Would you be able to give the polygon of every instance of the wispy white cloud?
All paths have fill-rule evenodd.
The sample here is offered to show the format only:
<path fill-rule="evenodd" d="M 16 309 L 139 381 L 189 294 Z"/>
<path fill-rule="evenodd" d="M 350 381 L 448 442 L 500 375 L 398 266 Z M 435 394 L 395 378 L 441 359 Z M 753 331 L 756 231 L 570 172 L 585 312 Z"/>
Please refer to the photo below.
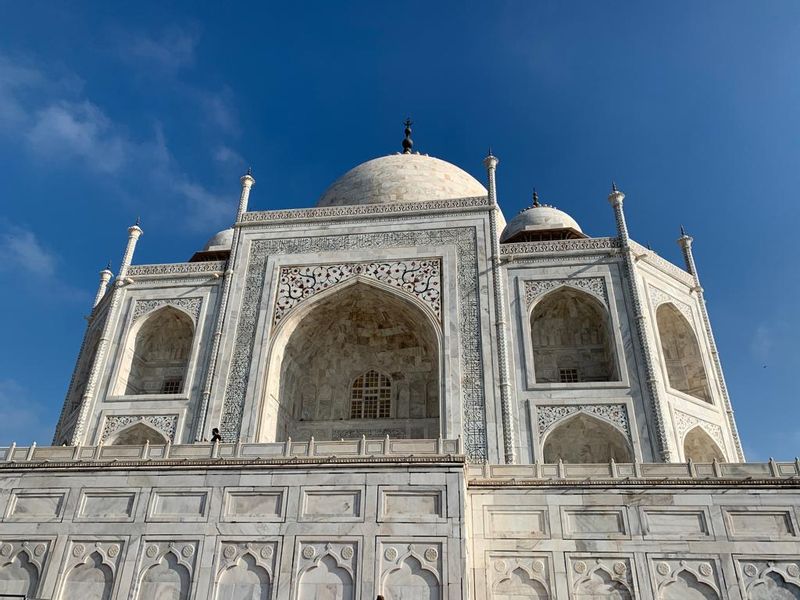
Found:
<path fill-rule="evenodd" d="M 220 145 L 215 151 L 213 155 L 214 160 L 221 165 L 230 166 L 236 166 L 241 167 L 245 162 L 243 157 L 238 153 L 236 151 L 225 145 Z"/>
<path fill-rule="evenodd" d="M 23 271 L 38 278 L 52 277 L 56 270 L 56 255 L 44 247 L 33 232 L 28 229 L 8 224 L 0 233 L 0 254 L 4 255 L 4 260 L 1 264 L 3 269 L 19 271 Z"/>
<path fill-rule="evenodd" d="M 118 35 L 119 50 L 123 59 L 127 62 L 143 66 L 147 68 L 155 68 L 169 72 L 174 72 L 185 67 L 190 66 L 194 63 L 196 49 L 200 36 L 196 29 L 172 28 L 158 36 L 138 35 Z"/>
<path fill-rule="evenodd" d="M 764 364 L 767 363 L 771 355 L 771 351 L 774 345 L 774 337 L 770 327 L 762 323 L 757 326 L 750 343 L 750 350 L 755 359 Z"/>
<path fill-rule="evenodd" d="M 27 390 L 16 381 L 12 379 L 0 379 L 0 445 L 7 445 L 15 441 L 19 444 L 29 445 L 34 440 L 40 445 L 50 445 L 55 425 L 53 410 L 42 406 L 31 399 Z"/>

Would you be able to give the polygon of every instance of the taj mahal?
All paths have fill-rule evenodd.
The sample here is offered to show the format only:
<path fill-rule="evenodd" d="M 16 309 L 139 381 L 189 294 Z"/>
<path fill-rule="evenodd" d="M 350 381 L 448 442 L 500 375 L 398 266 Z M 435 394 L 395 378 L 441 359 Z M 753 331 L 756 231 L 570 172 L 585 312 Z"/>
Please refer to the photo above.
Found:
<path fill-rule="evenodd" d="M 598 193 L 597 210 L 613 213 L 616 229 L 594 238 L 569 214 L 534 197 L 529 207 L 507 219 L 497 201 L 503 170 L 490 151 L 480 180 L 449 162 L 415 151 L 408 120 L 400 152 L 362 162 L 330 185 L 312 208 L 259 211 L 249 207 L 259 192 L 252 172 L 242 176 L 238 204 L 231 198 L 231 225 L 180 264 L 137 264 L 134 253 L 147 222 L 131 225 L 116 273 L 104 268 L 51 446 L 18 446 L 5 439 L 0 450 L 0 598 L 63 600 L 252 600 L 793 599 L 800 598 L 800 462 L 746 463 L 711 325 L 691 235 L 680 229 L 681 265 L 672 264 L 630 237 L 625 214 L 638 208 L 616 185 Z"/>

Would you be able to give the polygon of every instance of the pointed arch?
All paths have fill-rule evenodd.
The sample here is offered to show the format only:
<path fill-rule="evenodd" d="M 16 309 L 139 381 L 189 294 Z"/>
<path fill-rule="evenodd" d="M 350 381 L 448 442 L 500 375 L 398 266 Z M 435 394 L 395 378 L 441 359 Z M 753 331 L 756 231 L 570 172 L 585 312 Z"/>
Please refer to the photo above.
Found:
<path fill-rule="evenodd" d="M 686 318 L 676 306 L 668 301 L 659 306 L 656 312 L 656 318 L 663 358 L 667 372 L 669 386 L 674 389 L 710 403 L 711 399 L 708 380 L 698 340 L 693 328 Z"/>
<path fill-rule="evenodd" d="M 749 600 L 800 600 L 800 587 L 793 583 L 786 580 L 782 573 L 775 570 L 771 570 L 766 572 L 758 579 L 748 585 L 748 596 Z"/>
<path fill-rule="evenodd" d="M 104 445 L 123 445 L 142 446 L 148 443 L 151 445 L 166 445 L 168 441 L 167 437 L 161 432 L 143 421 L 139 421 L 126 427 L 115 433 L 104 441 Z"/>
<path fill-rule="evenodd" d="M 543 441 L 543 458 L 545 463 L 556 463 L 560 460 L 566 463 L 608 463 L 612 458 L 618 462 L 633 462 L 633 452 L 627 439 L 621 431 L 608 422 L 583 412 L 578 412 L 564 419 L 552 428 Z"/>
<path fill-rule="evenodd" d="M 184 392 L 188 365 L 195 330 L 193 318 L 184 311 L 172 305 L 164 305 L 143 317 L 131 328 L 125 345 L 115 392 L 126 395 L 157 394 L 175 394 Z"/>
<path fill-rule="evenodd" d="M 139 600 L 163 599 L 176 600 L 188 600 L 191 581 L 189 570 L 184 565 L 180 563 L 178 558 L 170 551 L 163 556 L 160 561 L 147 569 L 143 575 L 140 590 L 138 596 Z"/>
<path fill-rule="evenodd" d="M 717 444 L 705 430 L 701 426 L 697 425 L 685 434 L 683 442 L 684 456 L 686 460 L 690 459 L 694 462 L 699 463 L 710 463 L 716 460 L 722 462 L 726 460 L 724 454 Z"/>
<path fill-rule="evenodd" d="M 21 595 L 25 597 L 34 597 L 39 583 L 39 572 L 37 568 L 31 561 L 27 553 L 24 550 L 19 552 L 10 560 L 0 566 L 0 588 L 4 593 Z"/>
<path fill-rule="evenodd" d="M 493 587 L 493 596 L 494 600 L 520 600 L 524 599 L 533 600 L 549 600 L 549 595 L 544 585 L 536 579 L 532 578 L 527 571 L 519 566 L 510 573 L 496 582 Z"/>
<path fill-rule="evenodd" d="M 530 316 L 531 337 L 535 378 L 536 383 L 565 383 L 619 381 L 619 369 L 617 363 L 610 318 L 607 309 L 595 296 L 571 286 L 563 285 L 547 293 L 533 304 Z"/>
<path fill-rule="evenodd" d="M 259 565 L 252 554 L 246 552 L 236 562 L 225 569 L 220 577 L 217 591 L 216 600 L 237 600 L 241 599 L 254 600 L 267 600 L 271 598 L 272 588 L 270 576 L 266 569 Z"/>
<path fill-rule="evenodd" d="M 338 564 L 336 559 L 331 554 L 326 554 L 312 566 L 303 572 L 299 577 L 297 600 L 315 600 L 322 597 L 334 598 L 344 600 L 351 600 L 355 599 L 353 578 L 347 570 Z"/>
<path fill-rule="evenodd" d="M 441 391 L 441 328 L 435 316 L 409 295 L 375 281 L 355 278 L 314 295 L 289 314 L 276 328 L 269 352 L 265 396 L 262 402 L 258 434 L 259 441 L 278 441 L 291 437 L 295 439 L 333 439 L 390 435 L 394 437 L 438 437 Z M 357 377 L 371 371 L 384 374 L 392 381 L 389 402 L 392 408 L 389 418 L 351 418 L 352 386 Z"/>
<path fill-rule="evenodd" d="M 699 580 L 694 574 L 687 570 L 683 570 L 676 574 L 673 580 L 663 585 L 661 589 L 661 593 L 660 597 L 664 600 L 719 600 L 719 595 L 713 587 Z"/>
<path fill-rule="evenodd" d="M 398 567 L 389 572 L 384 579 L 383 588 L 384 594 L 387 600 L 401 600 L 405 598 L 412 598 L 422 600 L 439 600 L 441 596 L 441 586 L 438 578 L 434 572 L 423 566 L 423 562 L 413 555 L 409 555 L 399 563 Z"/>
<path fill-rule="evenodd" d="M 632 600 L 632 595 L 630 590 L 621 582 L 614 579 L 611 573 L 604 568 L 598 567 L 588 576 L 577 584 L 574 596 L 575 600 L 595 600 L 599 599 L 618 600 Z"/>
<path fill-rule="evenodd" d="M 90 554 L 84 561 L 77 564 L 71 569 L 65 580 L 63 591 L 61 597 L 65 599 L 79 598 L 83 600 L 110 600 L 113 589 L 113 571 L 103 560 L 102 556 L 96 551 Z"/>

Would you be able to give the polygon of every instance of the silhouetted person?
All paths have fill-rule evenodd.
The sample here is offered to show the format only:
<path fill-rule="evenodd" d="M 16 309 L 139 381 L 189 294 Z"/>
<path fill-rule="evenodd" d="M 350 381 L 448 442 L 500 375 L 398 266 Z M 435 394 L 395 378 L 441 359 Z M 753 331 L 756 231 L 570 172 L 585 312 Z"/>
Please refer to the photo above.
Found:
<path fill-rule="evenodd" d="M 218 428 L 213 428 L 212 430 L 211 443 L 220 442 L 222 442 L 222 437 Z"/>

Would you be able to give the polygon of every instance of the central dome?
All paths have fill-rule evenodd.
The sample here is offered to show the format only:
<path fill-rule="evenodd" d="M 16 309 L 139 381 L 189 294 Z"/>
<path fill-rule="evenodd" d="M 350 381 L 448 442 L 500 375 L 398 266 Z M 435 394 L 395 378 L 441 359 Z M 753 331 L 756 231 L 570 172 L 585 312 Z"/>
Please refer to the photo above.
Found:
<path fill-rule="evenodd" d="M 401 202 L 415 202 L 484 196 L 488 194 L 486 188 L 472 176 L 451 163 L 425 155 L 415 154 L 397 154 L 374 159 L 361 164 L 346 173 L 332 184 L 322 195 L 317 203 L 317 207 L 349 205 L 382 204 Z"/>

